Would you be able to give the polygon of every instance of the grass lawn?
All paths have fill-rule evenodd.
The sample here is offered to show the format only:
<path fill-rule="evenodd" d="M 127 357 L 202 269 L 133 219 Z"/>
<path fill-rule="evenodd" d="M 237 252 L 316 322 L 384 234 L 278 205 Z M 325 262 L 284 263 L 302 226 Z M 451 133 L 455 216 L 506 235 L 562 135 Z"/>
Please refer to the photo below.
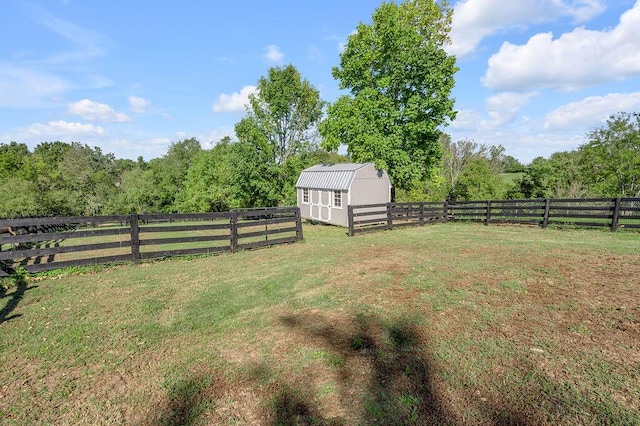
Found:
<path fill-rule="evenodd" d="M 640 237 L 638 233 L 451 224 L 441 224 L 347 237 L 345 228 L 304 226 L 305 242 L 206 258 L 181 259 L 100 268 L 73 273 L 56 273 L 19 280 L 0 297 L 0 424 L 276 425 L 509 424 L 640 424 Z"/>

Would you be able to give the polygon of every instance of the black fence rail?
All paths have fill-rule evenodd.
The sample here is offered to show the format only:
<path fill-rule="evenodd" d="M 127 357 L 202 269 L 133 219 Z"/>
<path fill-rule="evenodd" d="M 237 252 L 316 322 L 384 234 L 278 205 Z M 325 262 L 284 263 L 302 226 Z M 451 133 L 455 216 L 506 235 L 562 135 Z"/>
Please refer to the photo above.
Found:
<path fill-rule="evenodd" d="M 249 249 L 298 241 L 303 238 L 300 213 L 298 207 L 285 207 L 215 213 L 183 214 L 154 214 L 75 217 L 49 217 L 0 220 L 0 276 L 7 276 L 19 266 L 32 273 L 54 269 L 176 256 L 211 254 Z"/>
<path fill-rule="evenodd" d="M 447 222 L 449 215 L 448 211 L 443 203 L 433 202 L 419 202 L 415 203 L 389 203 L 366 205 L 348 205 L 349 236 L 353 236 L 357 233 L 380 229 L 391 229 L 395 227 L 400 227 L 412 225 L 423 225 L 430 222 Z"/>
<path fill-rule="evenodd" d="M 633 229 L 640 229 L 640 198 L 592 198 L 590 199 L 544 199 L 498 200 L 416 203 L 392 203 L 349 206 L 349 235 L 376 229 L 390 229 L 401 226 L 412 225 L 423 225 L 430 222 L 465 221 L 483 222 L 487 225 L 494 224 L 522 224 L 543 226 L 605 227 L 615 231 L 620 228 Z"/>

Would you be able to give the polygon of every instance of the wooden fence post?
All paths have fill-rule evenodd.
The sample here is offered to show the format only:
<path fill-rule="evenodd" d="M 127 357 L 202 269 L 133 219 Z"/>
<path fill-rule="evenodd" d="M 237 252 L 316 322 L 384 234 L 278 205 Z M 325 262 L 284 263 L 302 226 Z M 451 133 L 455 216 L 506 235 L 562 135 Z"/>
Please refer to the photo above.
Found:
<path fill-rule="evenodd" d="M 392 210 L 392 203 L 390 202 L 391 203 L 387 203 L 387 229 L 392 229 L 393 225 Z"/>
<path fill-rule="evenodd" d="M 303 240 L 303 232 L 302 225 L 301 212 L 299 206 L 296 210 L 295 216 L 296 222 L 296 239 L 299 241 Z"/>
<path fill-rule="evenodd" d="M 350 203 L 348 206 L 348 217 L 349 237 L 353 237 L 355 233 L 354 224 L 354 211 L 353 207 Z"/>
<path fill-rule="evenodd" d="M 422 226 L 423 226 L 425 222 L 424 213 L 424 202 L 420 202 L 419 225 Z"/>
<path fill-rule="evenodd" d="M 138 215 L 133 213 L 130 217 L 130 224 L 131 246 L 132 258 L 134 262 L 139 261 L 141 257 L 140 252 L 139 226 L 138 223 Z"/>
<path fill-rule="evenodd" d="M 611 227 L 611 231 L 614 232 L 616 231 L 618 226 L 619 214 L 621 198 L 619 196 L 617 199 L 616 197 L 614 204 L 614 208 Z"/>
<path fill-rule="evenodd" d="M 492 204 L 490 200 L 488 200 L 487 203 L 486 213 L 485 220 L 485 224 L 487 227 L 490 223 L 491 217 L 491 204 Z"/>
<path fill-rule="evenodd" d="M 231 210 L 230 215 L 230 249 L 232 253 L 236 252 L 238 248 L 238 236 L 237 219 L 238 215 L 236 210 Z"/>
<path fill-rule="evenodd" d="M 444 201 L 443 212 L 443 222 L 446 223 L 448 222 L 449 207 L 449 203 L 448 200 L 446 200 Z"/>
<path fill-rule="evenodd" d="M 265 237 L 265 241 L 267 241 L 269 240 L 268 227 L 268 221 L 267 216 L 265 213 L 264 220 L 264 224 L 265 230 L 264 228 Z"/>
<path fill-rule="evenodd" d="M 546 197 L 545 202 L 544 212 L 542 226 L 543 228 L 547 228 L 549 220 L 550 208 L 551 203 L 551 199 L 547 198 Z"/>

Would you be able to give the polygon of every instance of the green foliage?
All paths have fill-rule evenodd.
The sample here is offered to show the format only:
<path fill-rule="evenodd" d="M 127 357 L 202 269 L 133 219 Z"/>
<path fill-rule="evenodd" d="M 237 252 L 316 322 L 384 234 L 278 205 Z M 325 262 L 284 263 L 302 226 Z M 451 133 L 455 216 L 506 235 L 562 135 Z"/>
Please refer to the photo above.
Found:
<path fill-rule="evenodd" d="M 94 148 L 75 142 L 68 144 L 61 142 L 45 142 L 38 145 L 32 155 L 24 144 L 0 145 L 0 174 L 4 175 L 6 184 L 1 191 L 9 193 L 3 199 L 7 205 L 0 209 L 0 216 L 7 217 L 44 215 L 91 215 L 101 213 L 115 192 L 117 175 L 113 165 L 116 158 L 111 154 L 103 154 L 99 148 Z"/>
<path fill-rule="evenodd" d="M 44 212 L 39 202 L 37 192 L 34 184 L 30 181 L 25 179 L 13 177 L 8 177 L 2 180 L 2 185 L 0 185 L 0 218 L 13 218 L 39 216 Z"/>
<path fill-rule="evenodd" d="M 443 154 L 440 166 L 426 183 L 417 184 L 405 194 L 409 201 L 441 201 L 445 199 L 491 199 L 502 198 L 509 187 L 514 185 L 505 181 L 501 175 L 507 167 L 517 168 L 512 159 L 518 164 L 517 160 L 503 154 L 505 150 L 501 145 L 495 146 L 488 146 L 466 139 L 453 143 L 448 135 L 442 134 L 439 140 Z"/>
<path fill-rule="evenodd" d="M 0 297 L 4 297 L 7 291 L 14 288 L 25 287 L 27 284 L 27 279 L 30 275 L 28 271 L 22 267 L 18 267 L 11 273 L 9 277 L 4 278 L 0 278 Z"/>
<path fill-rule="evenodd" d="M 153 170 L 137 166 L 131 169 L 123 171 L 120 175 L 118 191 L 111 200 L 108 211 L 113 214 L 152 213 L 157 213 L 160 211 L 159 198 L 157 195 L 158 188 L 155 184 L 155 175 Z"/>
<path fill-rule="evenodd" d="M 548 159 L 539 156 L 533 160 L 528 167 L 526 173 L 516 182 L 516 186 L 509 191 L 508 196 L 512 198 L 580 198 L 590 194 L 588 179 L 582 171 L 583 154 L 577 151 L 555 153 Z"/>
<path fill-rule="evenodd" d="M 235 182 L 234 177 L 240 157 L 235 145 L 226 138 L 210 150 L 201 151 L 193 160 L 192 164 L 187 173 L 184 190 L 180 193 L 178 208 L 180 212 L 194 212 L 225 211 L 235 207 L 240 207 L 238 200 L 232 198 L 233 186 Z"/>
<path fill-rule="evenodd" d="M 454 57 L 444 51 L 450 27 L 452 10 L 446 2 L 439 3 L 431 0 L 414 0 L 401 3 L 384 3 L 374 12 L 371 25 L 359 24 L 356 33 L 350 36 L 340 61 L 340 67 L 333 68 L 333 75 L 340 83 L 340 89 L 350 89 L 351 95 L 341 97 L 329 107 L 327 119 L 320 126 L 324 148 L 335 151 L 344 142 L 353 160 L 360 162 L 373 161 L 377 167 L 387 169 L 393 184 L 398 188 L 409 189 L 417 182 L 426 181 L 442 155 L 438 139 L 441 133 L 440 127 L 455 118 L 454 101 L 450 96 L 454 83 L 453 76 L 457 70 Z"/>
<path fill-rule="evenodd" d="M 609 118 L 606 125 L 588 133 L 589 142 L 579 148 L 583 155 L 583 171 L 590 174 L 593 181 L 594 188 L 597 193 L 604 196 L 619 196 L 636 197 L 640 196 L 640 113 L 620 113 Z"/>
<path fill-rule="evenodd" d="M 202 149 L 199 141 L 195 138 L 190 138 L 182 141 L 172 143 L 167 152 L 162 158 L 152 160 L 149 165 L 152 171 L 155 182 L 157 199 L 155 203 L 160 211 L 168 213 L 177 212 L 177 205 L 176 201 L 179 193 L 183 190 L 185 179 L 192 162 L 196 156 Z"/>
<path fill-rule="evenodd" d="M 503 199 L 506 192 L 506 183 L 490 168 L 490 164 L 485 158 L 474 158 L 461 173 L 452 193 L 452 199 L 465 200 L 476 200 Z"/>
<path fill-rule="evenodd" d="M 238 155 L 234 154 L 233 172 L 236 179 L 233 183 L 232 196 L 234 202 L 246 207 L 291 204 L 295 203 L 295 183 L 300 172 L 305 165 L 300 156 L 315 149 L 314 130 L 321 117 L 324 103 L 320 98 L 319 92 L 305 79 L 300 74 L 292 64 L 282 68 L 269 68 L 268 77 L 260 77 L 256 94 L 250 96 L 250 104 L 246 115 L 235 127 L 236 134 L 241 142 L 233 148 Z"/>
<path fill-rule="evenodd" d="M 8 145 L 0 144 L 0 179 L 7 179 L 11 177 L 24 177 L 26 170 L 26 162 L 30 154 L 27 145 L 20 143 L 12 142 Z"/>
<path fill-rule="evenodd" d="M 321 99 L 319 93 L 306 79 L 302 78 L 297 69 L 292 64 L 285 67 L 279 67 L 269 68 L 268 77 L 261 77 L 258 82 L 257 93 L 249 96 L 250 103 L 247 115 L 235 127 L 236 133 L 239 139 L 252 144 L 266 155 L 271 161 L 279 166 L 283 166 L 289 157 L 301 153 L 312 138 L 310 132 L 320 120 L 324 103 Z"/>

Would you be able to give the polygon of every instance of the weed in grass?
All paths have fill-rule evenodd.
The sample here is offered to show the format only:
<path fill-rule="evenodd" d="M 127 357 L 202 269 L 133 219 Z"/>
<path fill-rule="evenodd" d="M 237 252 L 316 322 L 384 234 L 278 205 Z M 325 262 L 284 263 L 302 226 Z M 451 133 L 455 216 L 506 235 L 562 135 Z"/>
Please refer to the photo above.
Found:
<path fill-rule="evenodd" d="M 328 353 L 325 351 L 319 351 L 315 350 L 317 351 L 313 351 L 312 356 L 315 359 L 323 359 L 328 357 Z"/>
<path fill-rule="evenodd" d="M 320 394 L 322 395 L 326 395 L 331 394 L 335 392 L 335 385 L 324 385 L 320 390 Z"/>
<path fill-rule="evenodd" d="M 589 335 L 591 334 L 591 330 L 583 323 L 578 323 L 580 324 L 573 325 L 568 328 L 572 332 L 584 335 Z"/>
<path fill-rule="evenodd" d="M 526 292 L 526 288 L 524 284 L 518 280 L 508 280 L 500 283 L 500 285 L 503 289 L 507 290 L 512 291 L 518 294 L 521 294 Z"/>

